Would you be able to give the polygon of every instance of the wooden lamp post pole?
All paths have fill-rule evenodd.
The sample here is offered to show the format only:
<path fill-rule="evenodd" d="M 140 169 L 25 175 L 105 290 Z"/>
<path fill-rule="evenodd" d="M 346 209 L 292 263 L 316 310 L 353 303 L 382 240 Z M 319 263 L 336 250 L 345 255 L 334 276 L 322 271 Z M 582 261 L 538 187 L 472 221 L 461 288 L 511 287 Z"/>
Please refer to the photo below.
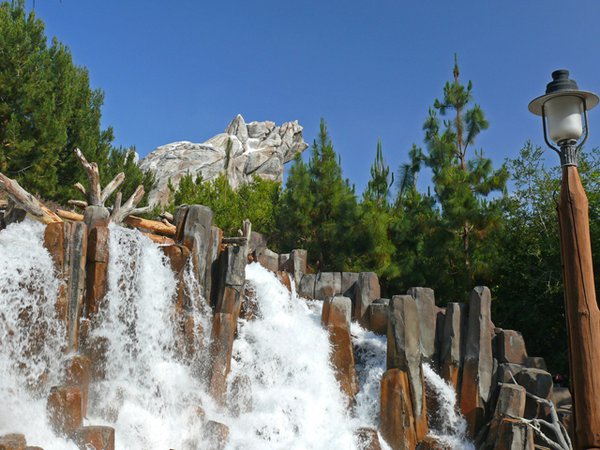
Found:
<path fill-rule="evenodd" d="M 600 449 L 600 313 L 596 298 L 589 227 L 588 201 L 579 177 L 577 165 L 563 165 L 561 192 L 558 208 L 563 266 L 565 305 L 569 342 L 571 386 L 573 397 L 575 428 L 575 443 L 577 449 Z"/>
<path fill-rule="evenodd" d="M 600 450 L 600 313 L 596 297 L 589 225 L 588 200 L 580 180 L 577 167 L 578 154 L 588 135 L 587 111 L 599 103 L 597 94 L 579 90 L 575 81 L 569 78 L 569 71 L 558 70 L 552 73 L 553 80 L 547 85 L 546 94 L 535 99 L 529 105 L 529 111 L 542 117 L 545 142 L 560 155 L 562 168 L 561 192 L 558 207 L 565 300 L 565 307 L 569 345 L 569 356 L 575 430 L 575 449 L 580 450 Z M 556 142 L 560 149 L 550 142 Z"/>

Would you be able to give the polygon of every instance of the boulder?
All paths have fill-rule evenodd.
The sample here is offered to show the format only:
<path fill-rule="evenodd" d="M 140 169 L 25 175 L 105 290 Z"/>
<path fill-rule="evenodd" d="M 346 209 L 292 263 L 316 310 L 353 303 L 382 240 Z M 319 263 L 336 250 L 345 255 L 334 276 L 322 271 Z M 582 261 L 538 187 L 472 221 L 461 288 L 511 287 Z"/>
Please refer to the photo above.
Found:
<path fill-rule="evenodd" d="M 453 386 L 454 390 L 458 393 L 460 389 L 460 373 L 462 364 L 464 343 L 463 344 L 465 323 L 464 305 L 457 303 L 448 303 L 446 310 L 441 343 L 440 356 L 440 368 L 441 376 L 449 383 Z"/>
<path fill-rule="evenodd" d="M 300 281 L 298 295 L 303 298 L 311 300 L 315 298 L 315 288 L 316 274 L 304 274 Z"/>
<path fill-rule="evenodd" d="M 316 275 L 314 293 L 314 299 L 324 300 L 330 297 L 332 297 L 341 293 L 341 273 L 337 272 L 321 272 Z"/>
<path fill-rule="evenodd" d="M 393 296 L 389 305 L 389 317 L 387 337 L 387 369 L 397 368 L 406 373 L 409 381 L 410 396 L 417 440 L 421 440 L 426 435 L 428 430 L 427 424 L 424 381 L 422 367 L 422 358 L 419 339 L 420 333 L 417 307 L 414 298 L 409 295 Z"/>
<path fill-rule="evenodd" d="M 170 198 L 169 181 L 176 189 L 183 176 L 190 174 L 194 179 L 199 175 L 207 182 L 222 174 L 226 176 L 234 189 L 244 183 L 252 182 L 254 176 L 277 181 L 283 181 L 283 166 L 308 147 L 302 136 L 302 128 L 296 121 L 277 126 L 272 122 L 252 122 L 247 124 L 241 115 L 237 115 L 222 134 L 217 135 L 207 141 L 198 144 L 185 141 L 170 143 L 157 148 L 145 157 L 140 163 L 140 168 L 155 173 L 157 183 L 148 196 L 150 206 L 166 205 Z"/>
<path fill-rule="evenodd" d="M 524 340 L 522 334 L 513 330 L 507 330 L 501 329 L 497 335 L 497 358 L 500 363 L 505 363 L 524 364 L 527 359 L 527 353 Z"/>
<path fill-rule="evenodd" d="M 430 288 L 414 287 L 408 290 L 407 294 L 412 296 L 416 302 L 419 320 L 420 340 L 421 352 L 425 362 L 432 364 L 435 368 L 437 365 L 437 359 L 435 343 L 436 337 L 437 311 L 435 303 L 434 291 Z"/>
<path fill-rule="evenodd" d="M 0 437 L 0 450 L 25 450 L 26 446 L 26 440 L 24 434 L 19 434 L 13 433 L 11 434 L 7 434 Z"/>
<path fill-rule="evenodd" d="M 394 450 L 415 450 L 418 439 L 416 433 L 410 389 L 410 384 L 407 372 L 397 368 L 387 369 L 381 380 L 380 401 L 380 429 L 382 436 L 390 447 Z"/>
<path fill-rule="evenodd" d="M 228 399 L 229 397 L 228 405 L 230 412 L 236 417 L 242 414 L 250 412 L 252 409 L 253 403 L 251 379 L 246 375 L 238 375 L 231 381 L 228 393 Z"/>
<path fill-rule="evenodd" d="M 258 249 L 267 247 L 267 240 L 266 236 L 262 234 L 255 231 L 251 231 L 249 240 L 248 245 L 248 249 L 250 253 L 251 253 Z"/>
<path fill-rule="evenodd" d="M 206 423 L 204 427 L 206 438 L 207 449 L 212 450 L 222 450 L 226 448 L 229 438 L 229 428 L 224 424 L 211 420 Z"/>
<path fill-rule="evenodd" d="M 110 213 L 106 207 L 102 206 L 90 205 L 85 208 L 84 217 L 84 222 L 90 230 L 96 226 L 107 227 L 109 223 L 109 219 Z"/>
<path fill-rule="evenodd" d="M 83 355 L 74 354 L 76 355 L 70 356 L 66 363 L 65 372 L 65 382 L 69 385 L 80 387 L 82 404 L 81 408 L 83 417 L 87 416 L 88 393 L 91 380 L 91 362 L 89 358 Z"/>
<path fill-rule="evenodd" d="M 290 258 L 286 262 L 283 269 L 293 275 L 297 289 L 304 274 L 307 273 L 307 251 L 302 249 L 294 249 L 290 254 Z"/>
<path fill-rule="evenodd" d="M 498 432 L 498 437 L 493 448 L 495 450 L 534 450 L 533 434 L 533 430 L 517 420 L 509 418 L 504 418 L 500 424 Z"/>
<path fill-rule="evenodd" d="M 81 449 L 90 449 L 115 450 L 115 432 L 114 428 L 106 426 L 85 426 L 79 428 L 76 430 L 72 439 Z"/>
<path fill-rule="evenodd" d="M 455 450 L 449 444 L 445 444 L 432 436 L 426 436 L 417 446 L 417 450 Z"/>
<path fill-rule="evenodd" d="M 487 407 L 491 396 L 492 376 L 494 369 L 492 346 L 493 331 L 494 327 L 491 321 L 491 295 L 488 288 L 479 286 L 473 289 L 469 303 L 468 329 L 467 330 L 460 397 L 460 407 L 468 425 L 469 437 L 474 438 L 478 431 L 484 424 Z"/>
<path fill-rule="evenodd" d="M 269 270 L 276 273 L 279 269 L 279 255 L 276 253 L 265 247 L 256 250 L 256 261 L 264 267 Z"/>
<path fill-rule="evenodd" d="M 207 300 L 210 298 L 210 293 L 206 291 L 206 280 L 211 272 L 209 262 L 211 255 L 212 241 L 212 228 L 213 212 L 208 207 L 200 205 L 190 205 L 187 209 L 182 227 L 182 239 L 183 245 L 189 249 L 196 279 L 200 285 L 202 292 Z"/>
<path fill-rule="evenodd" d="M 356 430 L 355 434 L 359 450 L 382 450 L 378 434 L 376 429 L 363 427 Z"/>
<path fill-rule="evenodd" d="M 359 273 L 349 272 L 341 272 L 341 294 L 350 298 L 354 298 L 356 282 L 357 284 L 359 277 Z"/>
<path fill-rule="evenodd" d="M 63 436 L 72 436 L 77 429 L 82 426 L 83 415 L 82 414 L 82 400 L 81 389 L 76 386 L 57 386 L 52 387 L 47 401 L 47 411 L 49 422 L 56 433 Z"/>
<path fill-rule="evenodd" d="M 495 410 L 491 421 L 489 424 L 489 429 L 486 440 L 486 448 L 494 448 L 495 443 L 499 440 L 499 435 L 502 422 L 504 418 L 517 417 L 523 417 L 526 403 L 526 390 L 521 386 L 510 383 L 503 383 L 499 385 Z"/>
<path fill-rule="evenodd" d="M 553 382 L 551 374 L 545 371 L 539 369 L 523 368 L 515 377 L 517 383 L 525 388 L 527 392 L 543 399 L 552 400 L 553 392 Z M 524 417 L 529 418 L 541 417 L 543 418 L 547 416 L 547 412 L 544 407 L 540 405 L 533 399 L 527 398 L 525 413 Z"/>
<path fill-rule="evenodd" d="M 376 299 L 368 306 L 365 314 L 362 319 L 361 324 L 363 327 L 379 335 L 386 335 L 387 331 L 389 316 L 389 299 Z"/>
<path fill-rule="evenodd" d="M 545 360 L 541 357 L 527 357 L 524 363 L 525 367 L 532 368 L 540 369 L 546 371 L 548 370 L 547 367 Z"/>
<path fill-rule="evenodd" d="M 376 274 L 372 272 L 363 272 L 359 274 L 358 279 L 355 285 L 353 315 L 354 320 L 360 322 L 369 304 L 374 300 L 381 297 L 379 280 Z"/>
<path fill-rule="evenodd" d="M 188 304 L 189 299 L 186 298 L 184 275 L 187 261 L 190 255 L 190 250 L 182 245 L 175 244 L 171 245 L 165 245 L 159 247 L 168 259 L 172 270 L 174 272 L 177 282 L 177 291 L 176 310 L 180 316 L 183 314 L 184 309 L 189 309 L 191 305 Z"/>
<path fill-rule="evenodd" d="M 223 405 L 226 395 L 226 381 L 230 368 L 232 350 L 236 326 L 236 322 L 232 314 L 222 313 L 217 313 L 214 315 L 211 335 L 210 354 L 211 358 L 211 366 L 209 369 L 209 391 L 214 399 L 219 405 Z"/>
<path fill-rule="evenodd" d="M 278 271 L 285 271 L 291 256 L 290 257 L 290 253 L 285 253 L 287 254 L 279 254 L 278 265 Z"/>
<path fill-rule="evenodd" d="M 329 298 L 324 301 L 322 312 L 322 323 L 327 329 L 329 333 L 329 337 L 332 347 L 332 351 L 330 356 L 337 380 L 342 390 L 350 402 L 351 402 L 358 391 L 358 381 L 355 369 L 355 364 L 350 329 L 351 301 L 348 297 L 337 296 Z"/>

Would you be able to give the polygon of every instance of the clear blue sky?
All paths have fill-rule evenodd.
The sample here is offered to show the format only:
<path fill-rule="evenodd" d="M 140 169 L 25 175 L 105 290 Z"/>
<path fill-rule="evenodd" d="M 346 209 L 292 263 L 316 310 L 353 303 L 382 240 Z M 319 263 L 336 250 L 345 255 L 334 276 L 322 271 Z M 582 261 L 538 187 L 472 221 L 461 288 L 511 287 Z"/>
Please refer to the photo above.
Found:
<path fill-rule="evenodd" d="M 495 1 L 401 0 L 191 1 L 35 0 L 35 13 L 46 23 L 48 33 L 70 47 L 76 63 L 88 67 L 93 85 L 105 91 L 103 123 L 114 127 L 117 145 L 135 145 L 142 157 L 159 145 L 178 140 L 202 141 L 222 131 L 238 112 L 248 120 L 272 120 L 278 123 L 297 119 L 305 128 L 305 140 L 312 143 L 321 117 L 326 118 L 335 148 L 341 157 L 344 174 L 362 191 L 367 181 L 378 138 L 382 139 L 385 158 L 394 170 L 405 160 L 412 143 L 422 144 L 422 124 L 434 99 L 441 96 L 444 82 L 451 78 L 454 52 L 458 53 L 462 80 L 473 80 L 475 101 L 485 110 L 491 127 L 475 143 L 498 164 L 515 155 L 527 139 L 542 145 L 541 122 L 527 111 L 527 102 L 544 91 L 552 70 L 567 67 L 581 88 L 600 92 L 600 1 L 514 0 Z M 600 114 L 592 111 L 590 145 L 600 144 Z M 549 161 L 558 165 L 558 158 L 551 156 Z"/>

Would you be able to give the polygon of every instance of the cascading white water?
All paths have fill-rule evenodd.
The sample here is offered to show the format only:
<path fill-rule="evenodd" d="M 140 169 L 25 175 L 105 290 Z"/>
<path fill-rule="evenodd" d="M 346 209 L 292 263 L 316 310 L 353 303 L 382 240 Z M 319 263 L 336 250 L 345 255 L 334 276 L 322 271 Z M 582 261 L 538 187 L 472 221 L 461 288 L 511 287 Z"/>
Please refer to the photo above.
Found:
<path fill-rule="evenodd" d="M 41 445 L 48 449 L 77 449 L 74 444 L 55 436 L 46 418 L 46 397 L 49 387 L 58 383 L 62 365 L 65 330 L 56 313 L 55 307 L 60 281 L 55 275 L 53 261 L 43 245 L 44 225 L 28 221 L 18 224 L 13 224 L 0 232 L 0 404 L 0 435 L 7 433 L 24 433 L 30 445 Z"/>
<path fill-rule="evenodd" d="M 385 372 L 386 368 L 387 341 L 385 336 L 380 336 L 363 328 L 357 322 L 352 322 L 351 327 L 351 331 L 355 356 L 355 363 L 359 384 L 359 391 L 356 397 L 356 404 L 354 409 L 357 419 L 365 426 L 377 428 L 379 425 L 380 403 L 380 386 L 382 377 Z"/>
<path fill-rule="evenodd" d="M 348 449 L 355 448 L 352 422 L 345 409 L 345 400 L 341 393 L 329 361 L 329 344 L 327 332 L 320 326 L 320 312 L 318 308 L 311 309 L 308 303 L 290 294 L 272 273 L 255 263 L 246 267 L 246 279 L 254 288 L 258 302 L 259 318 L 241 324 L 238 337 L 234 343 L 234 354 L 229 381 L 239 376 L 249 377 L 252 409 L 228 420 L 230 431 L 229 449 Z"/>
<path fill-rule="evenodd" d="M 363 329 L 357 323 L 351 326 L 360 389 L 353 410 L 349 412 L 329 361 L 330 346 L 327 333 L 320 323 L 322 303 L 306 301 L 287 291 L 272 273 L 254 263 L 246 268 L 247 281 L 255 289 L 259 311 L 257 320 L 240 323 L 238 338 L 234 342 L 232 368 L 229 377 L 229 404 L 239 406 L 236 411 L 219 409 L 208 395 L 203 376 L 211 314 L 203 300 L 194 295 L 198 290 L 189 266 L 185 277 L 186 287 L 192 299 L 194 321 L 205 332 L 195 337 L 204 344 L 191 361 L 183 358 L 177 348 L 175 309 L 176 280 L 167 260 L 158 247 L 136 231 L 110 226 L 109 291 L 90 339 L 103 338 L 108 342 L 105 380 L 91 385 L 88 424 L 106 424 L 116 428 L 116 446 L 119 450 L 151 448 L 201 449 L 206 441 L 198 408 L 203 407 L 208 418 L 228 424 L 230 431 L 229 449 L 355 449 L 359 446 L 353 434 L 358 427 L 378 427 L 380 379 L 385 370 L 386 339 Z M 48 450 L 71 450 L 77 447 L 53 434 L 46 417 L 46 398 L 50 386 L 61 383 L 61 370 L 63 366 L 64 328 L 55 311 L 56 296 L 61 282 L 55 275 L 51 257 L 43 246 L 43 225 L 25 222 L 0 231 L 0 396 L 4 405 L 0 410 L 0 433 L 23 432 L 30 443 L 41 445 Z M 428 367 L 424 367 L 426 382 L 438 397 L 443 427 L 430 430 L 433 436 L 455 449 L 474 450 L 465 437 L 465 422 L 457 413 L 454 392 Z M 244 392 L 235 391 L 234 380 L 245 379 Z"/>
<path fill-rule="evenodd" d="M 104 338 L 109 342 L 106 360 L 106 377 L 104 381 L 94 383 L 91 395 L 91 419 L 93 423 L 104 422 L 116 428 L 116 448 L 133 450 L 151 448 L 196 449 L 202 439 L 201 420 L 196 409 L 208 401 L 204 387 L 194 374 L 192 364 L 179 356 L 176 351 L 175 308 L 176 281 L 167 260 L 158 247 L 138 232 L 110 225 L 110 240 L 109 290 L 104 302 L 98 327 L 92 332 L 91 338 Z M 195 313 L 196 324 L 206 319 L 199 308 Z M 193 299 L 192 303 L 199 305 L 201 299 Z"/>
<path fill-rule="evenodd" d="M 424 363 L 423 368 L 425 381 L 428 386 L 435 394 L 436 399 L 438 403 L 438 410 L 432 413 L 435 417 L 430 422 L 437 424 L 437 428 L 431 428 L 429 434 L 440 442 L 446 445 L 450 448 L 458 450 L 475 450 L 475 446 L 467 439 L 467 424 L 464 418 L 460 413 L 457 406 L 456 394 L 453 388 L 444 380 L 428 365 Z"/>

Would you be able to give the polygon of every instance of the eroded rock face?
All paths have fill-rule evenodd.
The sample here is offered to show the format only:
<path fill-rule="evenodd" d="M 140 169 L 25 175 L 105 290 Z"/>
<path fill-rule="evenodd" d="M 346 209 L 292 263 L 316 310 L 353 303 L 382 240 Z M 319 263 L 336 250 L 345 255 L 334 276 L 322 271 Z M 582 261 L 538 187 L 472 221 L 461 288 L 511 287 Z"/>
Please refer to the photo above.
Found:
<path fill-rule="evenodd" d="M 157 180 L 156 187 L 149 194 L 150 205 L 167 204 L 169 197 L 168 183 L 170 178 L 172 184 L 177 187 L 182 177 L 188 173 L 194 177 L 200 174 L 205 181 L 212 180 L 222 173 L 227 176 L 232 187 L 236 188 L 242 184 L 251 180 L 256 175 L 262 178 L 279 181 L 283 181 L 283 166 L 308 147 L 302 136 L 303 127 L 296 121 L 285 123 L 278 127 L 271 121 L 246 123 L 241 115 L 237 115 L 223 133 L 217 135 L 203 143 L 193 143 L 185 141 L 171 143 L 159 147 L 145 157 L 140 163 L 140 168 L 154 172 Z"/>

